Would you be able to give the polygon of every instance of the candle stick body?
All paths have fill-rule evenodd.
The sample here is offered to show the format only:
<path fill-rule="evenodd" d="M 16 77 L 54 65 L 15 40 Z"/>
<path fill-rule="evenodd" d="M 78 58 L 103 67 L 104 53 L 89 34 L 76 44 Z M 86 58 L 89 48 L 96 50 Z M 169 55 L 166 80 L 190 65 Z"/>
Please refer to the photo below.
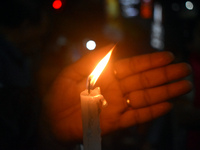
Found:
<path fill-rule="evenodd" d="M 90 91 L 90 94 L 88 94 L 88 90 L 83 91 L 80 96 L 81 98 L 82 119 L 83 129 L 83 140 L 84 150 L 101 150 L 101 136 L 100 121 L 99 117 L 100 113 L 100 100 L 104 99 L 103 98 L 103 97 L 100 93 L 100 88 L 95 88 L 95 89 Z"/>

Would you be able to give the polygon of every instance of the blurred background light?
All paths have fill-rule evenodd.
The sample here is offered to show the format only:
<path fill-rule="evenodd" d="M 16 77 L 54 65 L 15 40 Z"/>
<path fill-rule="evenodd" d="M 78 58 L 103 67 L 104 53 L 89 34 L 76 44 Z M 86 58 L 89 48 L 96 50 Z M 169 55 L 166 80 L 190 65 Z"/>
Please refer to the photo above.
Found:
<path fill-rule="evenodd" d="M 151 2 L 151 0 L 143 0 L 143 2 L 147 3 Z"/>
<path fill-rule="evenodd" d="M 151 39 L 150 43 L 152 47 L 158 50 L 163 50 L 164 48 L 164 29 L 162 23 L 163 17 L 162 8 L 161 4 L 156 3 L 154 6 L 153 19 L 151 30 Z"/>
<path fill-rule="evenodd" d="M 106 10 L 108 18 L 117 18 L 119 15 L 119 4 L 117 0 L 108 0 L 104 1 L 106 2 Z"/>
<path fill-rule="evenodd" d="M 192 2 L 190 1 L 188 1 L 185 3 L 185 7 L 189 10 L 193 10 L 194 6 Z"/>
<path fill-rule="evenodd" d="M 140 14 L 142 18 L 149 19 L 152 17 L 152 10 L 153 12 L 152 7 L 152 0 L 143 0 L 142 2 L 141 0 L 140 13 L 142 14 Z"/>
<path fill-rule="evenodd" d="M 171 5 L 173 11 L 179 11 L 180 9 L 180 7 L 178 3 L 172 3 L 172 7 Z"/>
<path fill-rule="evenodd" d="M 92 40 L 88 40 L 90 41 L 87 41 L 86 46 L 87 49 L 90 50 L 94 50 L 96 47 L 96 42 Z"/>
<path fill-rule="evenodd" d="M 61 0 L 54 0 L 52 4 L 52 7 L 55 9 L 60 9 L 62 7 L 62 3 Z"/>
<path fill-rule="evenodd" d="M 139 4 L 140 2 L 140 0 L 120 0 L 120 3 L 124 5 L 126 5 Z"/>
<path fill-rule="evenodd" d="M 162 22 L 162 6 L 159 4 L 155 4 L 154 9 L 153 17 L 155 22 L 160 22 L 158 23 Z"/>
<path fill-rule="evenodd" d="M 61 36 L 58 37 L 56 43 L 60 46 L 65 46 L 67 42 L 67 41 L 66 37 L 61 35 Z"/>
<path fill-rule="evenodd" d="M 130 17 L 134 17 L 138 15 L 139 13 L 139 9 L 136 7 L 139 5 L 140 1 L 138 0 L 121 0 L 119 1 L 121 5 L 122 13 L 123 16 L 128 18 Z"/>
<path fill-rule="evenodd" d="M 124 17 L 133 17 L 138 15 L 139 14 L 139 10 L 133 7 L 125 7 L 127 6 L 123 7 L 123 10 L 124 14 L 123 12 Z"/>

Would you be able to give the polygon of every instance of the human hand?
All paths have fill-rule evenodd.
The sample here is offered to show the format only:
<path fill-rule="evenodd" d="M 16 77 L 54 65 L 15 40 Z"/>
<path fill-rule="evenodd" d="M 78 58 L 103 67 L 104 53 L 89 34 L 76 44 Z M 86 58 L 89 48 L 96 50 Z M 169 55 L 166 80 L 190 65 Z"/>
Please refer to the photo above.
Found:
<path fill-rule="evenodd" d="M 184 80 L 176 81 L 190 74 L 191 70 L 189 66 L 185 63 L 173 64 L 169 64 L 173 61 L 174 57 L 170 52 L 163 51 L 165 52 L 158 52 L 134 57 L 120 60 L 113 63 L 109 63 L 95 85 L 101 87 L 101 93 L 108 102 L 108 106 L 102 109 L 100 118 L 102 134 L 128 127 L 151 120 L 165 114 L 171 109 L 172 105 L 166 100 L 179 96 L 188 92 L 191 90 L 191 85 L 189 81 Z M 87 76 L 92 72 L 96 65 L 106 54 L 112 47 L 108 46 L 104 48 L 93 52 L 87 55 L 75 63 L 63 70 L 56 80 L 44 101 L 46 115 L 47 115 L 53 133 L 59 140 L 70 141 L 82 139 L 82 122 L 81 117 L 80 94 L 86 87 Z M 129 103 L 127 105 L 127 99 L 129 99 Z"/>

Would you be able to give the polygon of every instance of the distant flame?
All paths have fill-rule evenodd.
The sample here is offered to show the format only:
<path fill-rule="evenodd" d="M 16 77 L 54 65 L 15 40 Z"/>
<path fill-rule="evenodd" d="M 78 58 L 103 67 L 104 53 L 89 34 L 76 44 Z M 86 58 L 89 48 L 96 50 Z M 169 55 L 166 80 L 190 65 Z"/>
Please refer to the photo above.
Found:
<path fill-rule="evenodd" d="M 114 48 L 114 46 L 101 61 L 100 61 L 92 72 L 89 76 L 88 78 L 90 83 L 89 82 L 89 86 L 93 87 L 95 84 L 100 75 L 106 66 L 109 60 L 111 55 Z"/>

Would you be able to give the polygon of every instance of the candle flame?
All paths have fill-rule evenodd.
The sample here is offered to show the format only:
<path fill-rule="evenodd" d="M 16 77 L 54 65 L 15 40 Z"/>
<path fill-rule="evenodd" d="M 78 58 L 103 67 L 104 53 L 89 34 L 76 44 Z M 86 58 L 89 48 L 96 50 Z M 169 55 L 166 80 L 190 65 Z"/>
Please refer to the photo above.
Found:
<path fill-rule="evenodd" d="M 100 75 L 103 71 L 107 64 L 111 56 L 113 50 L 115 46 L 107 53 L 107 54 L 97 65 L 90 75 L 89 76 L 88 78 L 90 83 L 89 82 L 89 86 L 93 87 L 95 84 Z"/>

